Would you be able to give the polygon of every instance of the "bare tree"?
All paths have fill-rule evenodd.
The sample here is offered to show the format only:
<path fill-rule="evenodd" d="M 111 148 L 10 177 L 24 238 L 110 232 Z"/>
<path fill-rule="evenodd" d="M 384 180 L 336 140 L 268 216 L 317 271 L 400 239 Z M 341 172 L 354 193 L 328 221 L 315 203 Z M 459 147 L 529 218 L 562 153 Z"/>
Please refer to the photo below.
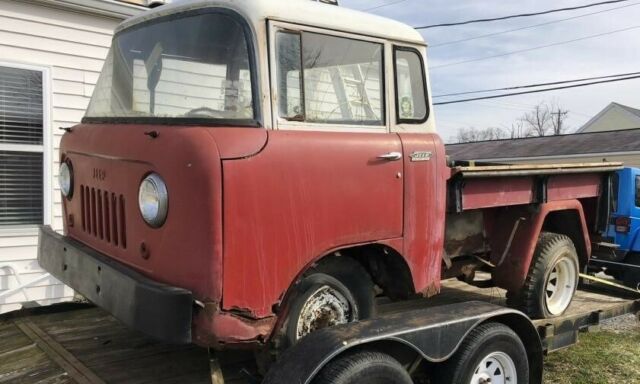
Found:
<path fill-rule="evenodd" d="M 534 107 L 533 111 L 526 113 L 522 116 L 521 120 L 528 132 L 527 136 L 545 136 L 551 127 L 551 120 L 552 116 L 547 103 L 542 102 Z"/>
<path fill-rule="evenodd" d="M 531 112 L 524 114 L 520 120 L 523 123 L 526 130 L 525 136 L 544 136 L 548 134 L 555 135 L 559 135 L 564 133 L 567 131 L 567 127 L 564 123 L 568 115 L 569 111 L 562 109 L 556 100 L 549 102 L 541 102 L 535 106 Z"/>
<path fill-rule="evenodd" d="M 502 139 L 507 137 L 506 132 L 502 129 L 498 127 L 490 127 L 483 129 L 478 129 L 474 127 L 467 128 L 461 128 L 458 132 L 456 136 L 455 141 L 459 143 L 476 142 L 480 141 L 497 140 Z"/>
<path fill-rule="evenodd" d="M 526 132 L 524 128 L 524 123 L 522 120 L 518 120 L 515 122 L 511 123 L 510 127 L 505 128 L 510 139 L 515 139 L 519 138 L 526 137 Z"/>
<path fill-rule="evenodd" d="M 531 112 L 526 113 L 519 119 L 514 122 L 508 127 L 491 127 L 480 129 L 474 127 L 462 128 L 450 140 L 454 142 L 461 143 L 506 139 L 515 139 L 534 136 L 559 135 L 568 132 L 568 127 L 564 124 L 569 112 L 561 108 L 556 100 L 547 102 L 543 101 L 537 104 Z"/>

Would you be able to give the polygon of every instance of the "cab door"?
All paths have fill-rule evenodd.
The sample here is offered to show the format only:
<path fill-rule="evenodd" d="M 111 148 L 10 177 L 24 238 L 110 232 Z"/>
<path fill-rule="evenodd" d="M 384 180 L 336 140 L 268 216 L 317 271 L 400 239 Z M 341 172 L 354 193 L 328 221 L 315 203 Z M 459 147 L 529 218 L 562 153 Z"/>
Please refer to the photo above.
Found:
<path fill-rule="evenodd" d="M 274 129 L 269 131 L 266 146 L 255 156 L 223 162 L 224 186 L 224 308 L 255 308 L 258 316 L 269 315 L 272 307 L 304 268 L 326 253 L 343 246 L 400 238 L 403 233 L 403 151 L 400 136 L 389 132 L 385 91 L 384 41 L 279 23 L 271 25 L 271 59 Z"/>

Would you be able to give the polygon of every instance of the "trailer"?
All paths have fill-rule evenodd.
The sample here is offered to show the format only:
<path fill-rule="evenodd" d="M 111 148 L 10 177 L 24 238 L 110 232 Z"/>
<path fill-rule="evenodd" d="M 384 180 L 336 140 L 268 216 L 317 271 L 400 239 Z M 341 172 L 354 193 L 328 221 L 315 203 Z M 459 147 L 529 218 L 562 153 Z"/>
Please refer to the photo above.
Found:
<path fill-rule="evenodd" d="M 17 382 L 25 384 L 48 382 L 89 384 L 132 383 L 152 382 L 160 384 L 171 383 L 211 384 L 210 356 L 205 349 L 192 345 L 178 346 L 161 343 L 129 328 L 101 309 L 88 304 L 64 304 L 51 307 L 27 310 L 3 315 L 0 319 L 0 333 L 2 340 L 0 347 L 0 382 Z M 592 287 L 588 290 L 579 290 L 571 307 L 563 317 L 551 320 L 533 320 L 544 353 L 549 353 L 574 344 L 580 333 L 596 327 L 602 320 L 640 311 L 640 301 L 636 298 L 626 297 Z M 502 306 L 506 301 L 504 291 L 487 288 L 475 288 L 454 279 L 444 281 L 442 294 L 433 300 L 418 299 L 407 302 L 379 302 L 382 317 L 386 323 L 395 315 L 409 311 L 423 311 L 428 314 L 434 308 L 472 302 Z M 214 367 L 219 367 L 227 384 L 255 384 L 261 381 L 252 352 L 229 350 L 213 354 Z M 296 358 L 297 364 L 308 360 L 316 362 L 323 360 L 323 354 L 341 356 L 337 351 L 365 346 L 373 340 L 351 335 L 346 338 L 343 330 L 329 333 L 337 338 L 317 349 Z M 295 375 L 304 376 L 309 372 L 292 371 L 287 369 L 287 384 Z M 273 370 L 272 377 L 283 372 Z M 310 343 L 300 347 L 308 350 Z"/>

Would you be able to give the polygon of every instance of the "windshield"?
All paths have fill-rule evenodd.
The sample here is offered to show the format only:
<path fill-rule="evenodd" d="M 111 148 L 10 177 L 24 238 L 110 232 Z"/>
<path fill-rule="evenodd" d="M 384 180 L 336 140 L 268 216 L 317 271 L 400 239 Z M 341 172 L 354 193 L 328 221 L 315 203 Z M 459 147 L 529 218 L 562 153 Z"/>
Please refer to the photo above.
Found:
<path fill-rule="evenodd" d="M 215 13 L 167 19 L 119 33 L 114 40 L 86 113 L 86 118 L 205 118 L 229 120 L 254 118 L 252 94 L 251 70 L 246 37 L 242 26 L 230 16 Z"/>

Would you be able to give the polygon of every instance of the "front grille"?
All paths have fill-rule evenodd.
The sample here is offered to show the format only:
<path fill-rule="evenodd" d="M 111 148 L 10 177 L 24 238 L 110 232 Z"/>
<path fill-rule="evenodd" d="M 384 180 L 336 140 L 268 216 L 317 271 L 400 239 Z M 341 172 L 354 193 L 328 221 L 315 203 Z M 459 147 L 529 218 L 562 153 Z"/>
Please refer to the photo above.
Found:
<path fill-rule="evenodd" d="M 80 187 L 81 197 L 81 203 L 82 229 L 86 233 L 119 247 L 126 248 L 127 244 L 126 233 L 125 206 L 125 201 L 123 195 L 83 185 Z"/>

